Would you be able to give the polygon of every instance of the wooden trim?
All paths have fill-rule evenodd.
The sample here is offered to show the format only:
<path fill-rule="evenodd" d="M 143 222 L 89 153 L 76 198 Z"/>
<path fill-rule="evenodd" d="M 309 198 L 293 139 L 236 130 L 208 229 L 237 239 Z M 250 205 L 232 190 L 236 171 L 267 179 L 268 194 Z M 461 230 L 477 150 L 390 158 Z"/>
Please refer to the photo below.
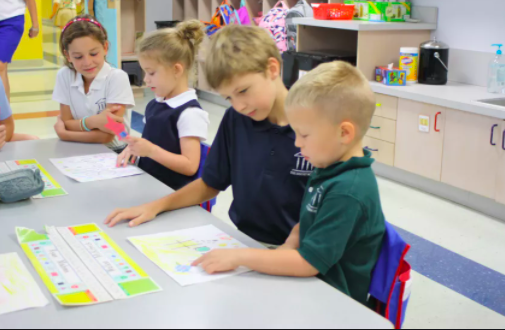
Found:
<path fill-rule="evenodd" d="M 19 120 L 34 119 L 45 118 L 56 117 L 60 115 L 60 111 L 58 110 L 54 110 L 56 111 L 46 111 L 30 113 L 14 114 L 13 117 L 14 120 Z"/>

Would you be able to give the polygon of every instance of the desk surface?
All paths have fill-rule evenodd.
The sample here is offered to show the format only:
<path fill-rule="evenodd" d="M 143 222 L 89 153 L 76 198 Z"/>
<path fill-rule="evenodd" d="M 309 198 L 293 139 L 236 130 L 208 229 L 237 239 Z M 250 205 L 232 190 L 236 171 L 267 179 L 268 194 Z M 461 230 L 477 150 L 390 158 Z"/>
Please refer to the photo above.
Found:
<path fill-rule="evenodd" d="M 0 253 L 17 252 L 28 268 L 50 303 L 47 307 L 0 316 L 0 329 L 17 328 L 215 328 L 358 328 L 392 329 L 391 323 L 316 278 L 304 279 L 272 277 L 254 273 L 249 273 L 213 282 L 183 288 L 145 257 L 127 241 L 127 237 L 164 232 L 212 224 L 228 233 L 250 247 L 261 247 L 258 243 L 225 224 L 199 207 L 195 207 L 164 214 L 154 221 L 134 229 L 129 229 L 125 223 L 111 229 L 101 226 L 162 288 L 162 292 L 136 298 L 87 307 L 62 307 L 52 298 L 16 241 L 13 227 L 20 226 L 42 231 L 45 225 L 66 226 L 93 222 L 101 225 L 108 214 L 116 207 L 128 207 L 151 201 L 171 193 L 170 189 L 148 175 L 90 183 L 78 183 L 64 176 L 50 163 L 49 158 L 69 157 L 107 152 L 104 146 L 67 143 L 56 140 L 10 143 L 0 153 L 0 161 L 23 159 L 37 159 L 70 195 L 51 199 L 27 201 L 9 205 L 0 204 Z"/>

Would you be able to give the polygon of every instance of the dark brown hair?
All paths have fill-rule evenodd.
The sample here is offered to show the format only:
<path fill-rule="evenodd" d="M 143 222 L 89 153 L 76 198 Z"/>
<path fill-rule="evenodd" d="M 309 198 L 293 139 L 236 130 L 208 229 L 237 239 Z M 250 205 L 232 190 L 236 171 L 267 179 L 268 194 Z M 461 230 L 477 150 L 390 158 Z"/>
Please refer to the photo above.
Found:
<path fill-rule="evenodd" d="M 60 50 L 64 57 L 65 65 L 74 70 L 73 64 L 68 61 L 67 57 L 69 46 L 75 39 L 86 37 L 90 37 L 93 38 L 99 42 L 105 47 L 108 41 L 108 34 L 104 27 L 91 15 L 82 15 L 74 18 L 66 25 L 62 32 L 60 39 Z"/>

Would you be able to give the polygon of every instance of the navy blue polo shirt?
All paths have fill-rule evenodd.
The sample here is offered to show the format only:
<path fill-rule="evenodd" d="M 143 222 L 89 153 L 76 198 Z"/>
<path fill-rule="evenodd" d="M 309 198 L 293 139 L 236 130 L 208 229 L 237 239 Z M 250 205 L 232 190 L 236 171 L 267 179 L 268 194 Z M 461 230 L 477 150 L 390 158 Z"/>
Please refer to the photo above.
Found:
<path fill-rule="evenodd" d="M 202 108 L 196 99 L 189 99 L 183 104 L 177 107 L 172 107 L 166 102 L 161 102 L 158 100 L 154 100 L 149 103 L 146 109 L 145 119 L 146 123 L 142 137 L 147 140 L 167 151 L 178 155 L 182 154 L 180 143 L 180 136 L 178 126 L 179 119 L 184 111 L 189 108 Z M 198 178 L 198 172 L 193 176 L 186 176 L 171 170 L 149 158 L 144 157 L 140 159 L 139 167 L 146 172 L 173 189 L 178 190 Z"/>
<path fill-rule="evenodd" d="M 277 126 L 266 120 L 262 122 L 257 122 L 248 117 L 241 115 L 230 107 L 225 115 L 206 161 L 202 178 L 207 185 L 217 190 L 224 191 L 231 185 L 233 188 L 234 200 L 229 213 L 234 224 L 244 233 L 258 241 L 275 245 L 283 245 L 294 227 L 298 224 L 304 191 L 313 167 L 303 159 L 300 153 L 300 149 L 295 147 L 295 134 L 290 126 L 282 127 Z"/>

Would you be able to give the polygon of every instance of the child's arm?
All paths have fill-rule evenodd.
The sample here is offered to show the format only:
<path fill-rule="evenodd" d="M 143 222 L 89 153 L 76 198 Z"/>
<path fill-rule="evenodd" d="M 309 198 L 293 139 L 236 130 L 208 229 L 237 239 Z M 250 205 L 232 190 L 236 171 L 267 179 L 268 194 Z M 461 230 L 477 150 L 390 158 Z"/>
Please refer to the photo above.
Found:
<path fill-rule="evenodd" d="M 278 250 L 295 250 L 299 248 L 300 246 L 300 223 L 293 228 L 293 229 L 285 244 L 279 247 Z"/>
<path fill-rule="evenodd" d="M 12 140 L 14 133 L 15 125 L 14 120 L 12 116 L 10 116 L 10 117 L 2 121 L 0 121 L 0 127 L 3 127 L 3 129 L 0 129 L 0 135 L 3 133 L 4 142 L 8 142 Z M 0 145 L 1 143 L 2 142 L 0 138 Z"/>
<path fill-rule="evenodd" d="M 200 139 L 192 137 L 181 138 L 180 141 L 182 155 L 180 155 L 169 152 L 145 139 L 132 137 L 128 137 L 127 141 L 129 144 L 130 150 L 134 156 L 141 157 L 148 157 L 167 168 L 178 173 L 188 176 L 192 176 L 196 174 L 199 168 L 201 153 Z M 125 166 L 127 165 L 125 161 Z"/>
<path fill-rule="evenodd" d="M 313 277 L 320 273 L 302 257 L 298 251 L 294 250 L 277 250 L 273 251 L 269 250 L 249 249 L 239 249 L 237 250 L 215 250 L 207 254 L 198 260 L 194 262 L 192 266 L 201 266 L 208 274 L 212 274 L 230 271 L 242 266 L 261 273 L 276 276 L 305 277 Z"/>
<path fill-rule="evenodd" d="M 108 123 L 107 117 L 108 117 L 117 122 L 123 123 L 124 121 L 123 117 L 126 111 L 126 105 L 108 104 L 106 109 L 98 115 L 91 116 L 87 118 L 85 122 L 87 128 L 91 130 L 99 130 L 105 133 L 114 135 L 114 133 L 104 127 Z M 82 132 L 81 124 L 81 120 L 75 120 L 72 115 L 69 105 L 60 104 L 61 117 L 65 124 L 66 130 L 74 132 Z"/>
<path fill-rule="evenodd" d="M 37 5 L 35 0 L 25 0 L 28 9 L 31 17 L 32 24 L 32 28 L 30 29 L 29 36 L 31 38 L 35 38 L 39 35 L 40 29 L 38 18 Z"/>
<path fill-rule="evenodd" d="M 59 117 L 55 126 L 55 130 L 58 136 L 61 140 L 66 141 L 88 143 L 95 143 L 106 144 L 112 142 L 114 139 L 114 135 L 102 132 L 98 130 L 94 130 L 90 132 L 82 131 L 79 127 L 79 131 L 74 131 L 67 129 L 66 124 L 68 122 L 70 128 L 75 128 L 73 127 L 76 123 L 80 126 L 79 121 L 75 120 L 72 115 L 69 106 L 62 104 L 60 108 L 61 110 L 61 117 Z"/>
<path fill-rule="evenodd" d="M 184 208 L 200 204 L 215 198 L 219 193 L 219 191 L 208 186 L 202 179 L 198 179 L 170 195 L 151 203 L 146 204 L 141 206 L 128 209 L 117 209 L 107 217 L 105 222 L 110 228 L 123 221 L 128 220 L 130 227 L 135 227 L 152 220 L 161 213 Z"/>

